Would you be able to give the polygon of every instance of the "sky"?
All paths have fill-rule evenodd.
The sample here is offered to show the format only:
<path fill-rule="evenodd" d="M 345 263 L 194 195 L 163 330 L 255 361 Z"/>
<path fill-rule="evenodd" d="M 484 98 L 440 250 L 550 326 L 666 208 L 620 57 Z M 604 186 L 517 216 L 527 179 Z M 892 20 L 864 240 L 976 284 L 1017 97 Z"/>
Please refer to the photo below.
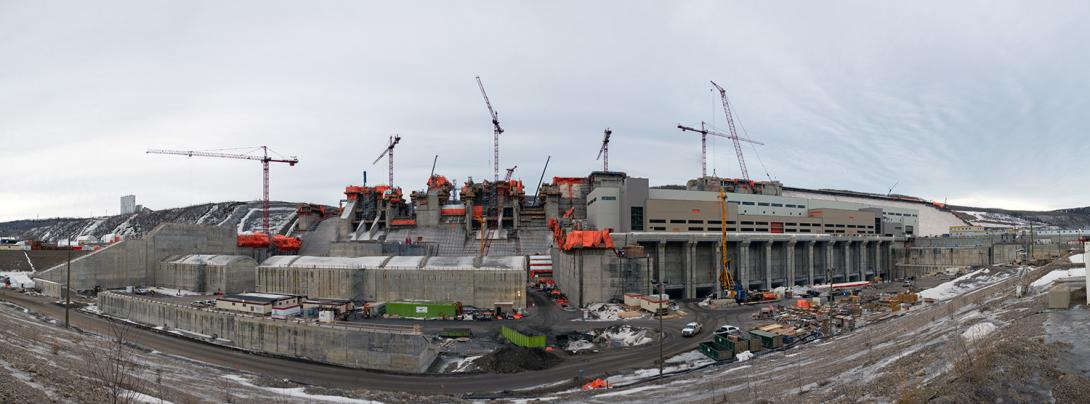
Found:
<path fill-rule="evenodd" d="M 1016 209 L 1054 209 L 1090 205 L 1085 159 L 1089 155 L 1090 67 L 1090 1 L 747 2 L 658 2 L 620 1 L 522 2 L 31 1 L 0 1 L 0 220 L 117 214 L 121 195 L 136 194 L 137 202 L 155 210 L 218 201 L 260 199 L 262 175 L 260 162 L 145 154 L 146 149 L 212 150 L 266 145 L 280 155 L 299 157 L 299 165 L 272 164 L 271 199 L 336 205 L 346 185 L 386 183 L 386 160 L 373 164 L 392 133 L 403 137 L 394 154 L 394 183 L 408 191 L 422 189 L 437 154 L 436 172 L 458 181 L 492 178 L 492 124 L 474 77 L 480 75 L 505 130 L 500 141 L 500 167 L 518 166 L 514 174 L 533 190 L 550 155 L 546 176 L 584 176 L 603 167 L 597 157 L 604 128 L 612 128 L 608 168 L 651 180 L 652 185 L 681 184 L 700 175 L 700 136 L 676 130 L 676 124 L 726 126 L 722 107 L 708 80 L 725 86 L 742 134 L 765 144 L 743 146 L 749 173 L 755 179 L 776 179 L 792 187 L 845 189 L 878 193 L 892 192 L 955 204 Z M 741 175 L 731 142 L 713 136 L 708 145 L 708 170 L 729 178 Z"/>

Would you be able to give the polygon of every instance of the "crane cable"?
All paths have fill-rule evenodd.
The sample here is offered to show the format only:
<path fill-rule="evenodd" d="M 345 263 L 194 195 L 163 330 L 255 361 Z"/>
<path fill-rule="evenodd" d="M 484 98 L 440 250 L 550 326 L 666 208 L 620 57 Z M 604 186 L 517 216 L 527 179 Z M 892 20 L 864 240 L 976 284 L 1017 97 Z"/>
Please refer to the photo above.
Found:
<path fill-rule="evenodd" d="M 766 176 L 770 181 L 774 181 L 770 174 L 754 144 L 750 143 L 751 148 L 765 172 Z M 748 134 L 748 132 L 746 129 L 739 116 L 735 112 L 734 116 L 735 120 L 737 120 L 741 128 L 743 133 L 747 140 L 752 140 Z"/>

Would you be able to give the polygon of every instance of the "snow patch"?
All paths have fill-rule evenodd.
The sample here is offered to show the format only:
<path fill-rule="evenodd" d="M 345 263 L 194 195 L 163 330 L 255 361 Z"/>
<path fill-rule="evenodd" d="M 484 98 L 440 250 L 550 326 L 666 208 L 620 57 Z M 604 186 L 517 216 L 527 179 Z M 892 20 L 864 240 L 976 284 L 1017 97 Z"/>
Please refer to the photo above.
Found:
<path fill-rule="evenodd" d="M 31 272 L 14 271 L 16 272 L 0 272 L 0 280 L 5 279 L 6 278 L 9 283 L 11 288 L 26 289 L 30 289 L 35 287 L 35 282 L 30 278 Z"/>
<path fill-rule="evenodd" d="M 565 347 L 565 351 L 576 353 L 582 351 L 594 350 L 594 344 L 589 341 L 585 340 L 573 340 Z"/>
<path fill-rule="evenodd" d="M 971 342 L 981 339 L 996 330 L 996 325 L 989 322 L 981 322 L 969 327 L 966 331 L 962 332 L 961 335 L 966 341 Z"/>
<path fill-rule="evenodd" d="M 1086 276 L 1086 268 L 1072 268 L 1074 269 L 1058 270 L 1054 270 L 1046 274 L 1037 280 L 1031 283 L 1031 288 L 1038 290 L 1045 290 L 1055 282 L 1062 279 L 1082 276 Z"/>
<path fill-rule="evenodd" d="M 992 272 L 986 268 L 968 274 L 923 291 L 919 293 L 919 297 L 937 300 L 948 300 L 955 297 L 987 286 L 1001 281 L 1011 276 L 1010 272 Z"/>
<path fill-rule="evenodd" d="M 736 355 L 736 360 L 739 362 L 743 362 L 753 358 L 755 356 L 749 351 L 745 351 Z"/>
<path fill-rule="evenodd" d="M 365 400 L 339 396 L 311 394 L 306 392 L 304 387 L 288 388 L 279 388 L 259 386 L 252 383 L 244 377 L 237 375 L 224 375 L 223 377 L 249 387 L 265 390 L 283 396 L 303 399 L 309 402 L 348 403 L 375 404 L 381 404 L 380 402 L 369 400 Z"/>
<path fill-rule="evenodd" d="M 1068 257 L 1069 262 L 1074 263 L 1084 263 L 1085 261 L 1085 253 L 1082 253 L 1078 254 L 1072 255 Z"/>
<path fill-rule="evenodd" d="M 204 293 L 196 292 L 180 289 L 169 288 L 161 287 L 151 287 L 143 289 L 149 291 L 154 291 L 156 294 L 168 296 L 193 296 L 204 295 Z"/>

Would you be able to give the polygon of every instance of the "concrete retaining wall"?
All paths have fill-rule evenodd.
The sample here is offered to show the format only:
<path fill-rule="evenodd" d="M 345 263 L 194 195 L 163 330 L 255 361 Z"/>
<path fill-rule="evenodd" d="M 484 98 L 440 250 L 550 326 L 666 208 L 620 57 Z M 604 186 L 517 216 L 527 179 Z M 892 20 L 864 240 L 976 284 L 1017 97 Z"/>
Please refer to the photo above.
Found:
<path fill-rule="evenodd" d="M 365 271 L 363 284 L 364 298 L 369 301 L 384 301 L 416 299 L 450 301 L 459 301 L 463 304 L 480 308 L 492 308 L 497 303 L 502 302 L 513 303 L 515 308 L 526 308 L 526 271 L 500 270 L 492 270 L 480 268 L 461 270 L 452 269 L 436 270 L 417 269 L 415 270 L 372 268 Z"/>
<path fill-rule="evenodd" d="M 404 327 L 385 329 L 348 325 L 333 325 L 277 320 L 205 309 L 201 309 L 112 292 L 104 292 L 98 296 L 98 307 L 103 313 L 153 326 L 161 326 L 217 337 L 216 343 L 243 349 L 310 360 L 348 367 L 414 373 L 423 373 L 435 359 L 438 350 L 418 330 L 408 331 Z"/>
<path fill-rule="evenodd" d="M 155 270 L 159 262 L 170 256 L 198 253 L 237 255 L 235 228 L 168 223 L 160 226 L 141 239 L 126 240 L 72 260 L 72 289 L 91 289 L 98 286 L 104 289 L 156 284 Z M 37 273 L 36 277 L 56 282 L 65 282 L 65 265 L 61 264 Z"/>
<path fill-rule="evenodd" d="M 1019 251 L 1027 249 L 1027 244 L 1019 243 L 998 243 L 992 244 L 982 242 L 989 240 L 984 238 L 975 238 L 973 242 L 958 246 L 946 246 L 952 244 L 924 239 L 916 241 L 929 240 L 918 243 L 926 245 L 938 245 L 934 247 L 923 247 L 913 246 L 897 251 L 896 265 L 899 272 L 907 276 L 920 276 L 940 271 L 946 268 L 968 266 L 972 267 L 1005 264 L 1016 264 L 1021 258 Z M 1034 260 L 1057 258 L 1068 246 L 1064 244 L 1037 244 L 1032 247 Z"/>
<path fill-rule="evenodd" d="M 34 278 L 36 288 L 40 290 L 41 293 L 49 297 L 58 298 L 62 298 L 63 284 L 39 278 Z"/>
<path fill-rule="evenodd" d="M 376 256 L 383 255 L 383 243 L 378 241 L 338 241 L 330 243 L 329 256 L 338 257 L 353 257 Z"/>
<path fill-rule="evenodd" d="M 579 249 L 568 252 L 553 250 L 553 277 L 574 306 L 582 306 L 592 303 L 621 299 L 625 293 L 638 293 L 645 294 L 650 292 L 649 279 L 649 260 L 645 258 L 632 258 L 618 257 L 612 250 L 602 249 Z"/>

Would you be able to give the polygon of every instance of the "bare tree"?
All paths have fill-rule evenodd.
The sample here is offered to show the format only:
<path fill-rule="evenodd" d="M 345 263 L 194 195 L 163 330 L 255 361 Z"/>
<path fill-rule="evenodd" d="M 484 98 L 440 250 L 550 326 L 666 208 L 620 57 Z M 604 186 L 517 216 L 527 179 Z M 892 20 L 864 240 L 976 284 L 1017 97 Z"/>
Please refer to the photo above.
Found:
<path fill-rule="evenodd" d="M 129 341 L 132 331 L 130 327 L 110 320 L 107 324 L 107 342 L 103 344 L 90 343 L 86 344 L 83 353 L 86 360 L 87 374 L 97 382 L 90 385 L 93 394 L 103 402 L 118 404 L 135 402 L 139 391 L 143 388 L 144 380 L 140 376 L 145 370 L 134 361 L 136 355 Z"/>

